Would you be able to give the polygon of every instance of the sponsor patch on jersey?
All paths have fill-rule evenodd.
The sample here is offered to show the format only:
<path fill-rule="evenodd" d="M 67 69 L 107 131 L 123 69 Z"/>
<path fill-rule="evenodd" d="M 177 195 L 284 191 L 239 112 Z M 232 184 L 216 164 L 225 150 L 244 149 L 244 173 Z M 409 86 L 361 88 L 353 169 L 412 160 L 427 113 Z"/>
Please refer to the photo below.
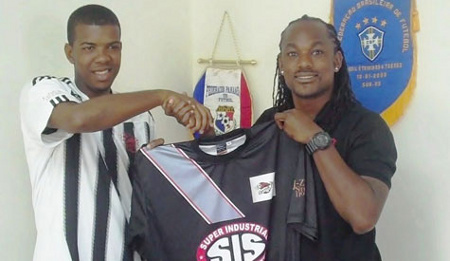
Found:
<path fill-rule="evenodd" d="M 213 261 L 218 260 L 241 261 L 261 261 L 265 259 L 265 252 L 268 235 L 268 229 L 261 225 L 254 223 L 245 222 L 241 223 L 236 223 L 228 224 L 218 228 L 205 237 L 201 242 L 197 250 L 196 261 Z"/>
<path fill-rule="evenodd" d="M 249 178 L 250 182 L 253 203 L 270 200 L 275 196 L 275 179 L 274 181 L 275 173 L 273 172 Z"/>

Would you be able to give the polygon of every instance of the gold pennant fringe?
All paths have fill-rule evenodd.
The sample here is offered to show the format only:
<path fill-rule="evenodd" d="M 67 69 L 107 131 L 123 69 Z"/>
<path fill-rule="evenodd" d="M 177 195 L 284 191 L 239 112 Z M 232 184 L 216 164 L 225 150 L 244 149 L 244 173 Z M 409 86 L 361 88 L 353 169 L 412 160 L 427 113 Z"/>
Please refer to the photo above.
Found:
<path fill-rule="evenodd" d="M 413 64 L 411 76 L 410 80 L 407 86 L 403 92 L 399 97 L 389 108 L 384 111 L 381 115 L 386 122 L 389 126 L 393 126 L 400 118 L 404 113 L 407 106 L 410 102 L 412 98 L 414 91 L 416 87 L 417 69 L 417 43 L 416 34 L 420 29 L 420 25 L 418 12 L 416 6 L 416 0 L 413 0 L 412 10 L 411 15 L 411 21 L 413 45 Z"/>

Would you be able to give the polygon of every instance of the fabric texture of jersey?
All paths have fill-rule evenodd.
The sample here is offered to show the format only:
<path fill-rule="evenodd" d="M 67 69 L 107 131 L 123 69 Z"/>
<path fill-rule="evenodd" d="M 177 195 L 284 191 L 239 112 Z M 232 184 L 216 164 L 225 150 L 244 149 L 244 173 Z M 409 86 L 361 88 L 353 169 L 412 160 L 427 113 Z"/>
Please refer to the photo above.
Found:
<path fill-rule="evenodd" d="M 60 130 L 46 128 L 47 123 L 54 107 L 63 102 L 81 103 L 90 99 L 81 92 L 69 78 L 59 78 L 45 76 L 36 78 L 25 86 L 21 93 L 20 108 L 22 129 L 32 188 L 32 194 L 37 234 L 34 261 L 65 260 L 133 260 L 132 254 L 125 246 L 125 233 L 131 205 L 131 183 L 128 172 L 136 150 L 153 138 L 154 122 L 150 113 L 144 113 L 135 117 L 108 130 L 89 133 L 73 134 Z"/>
<path fill-rule="evenodd" d="M 279 141 L 284 137 L 273 121 L 247 129 L 238 129 L 210 140 L 189 141 L 167 145 L 150 150 L 144 148 L 136 155 L 135 168 L 133 172 L 133 188 L 132 211 L 130 222 L 130 244 L 148 260 L 181 260 L 185 261 L 196 260 L 264 260 L 270 220 L 270 211 L 273 198 L 279 192 L 275 190 L 275 176 L 280 174 L 277 167 Z M 296 143 L 286 155 L 291 166 L 286 169 L 292 172 L 296 165 L 296 151 L 298 147 Z M 227 153 L 227 147 L 241 137 L 245 137 L 245 142 L 235 150 Z M 206 154 L 204 146 L 212 145 L 215 155 Z"/>
<path fill-rule="evenodd" d="M 361 235 L 354 233 L 351 227 L 336 211 L 328 195 L 320 176 L 316 176 L 315 182 L 319 232 L 319 240 L 313 241 L 294 233 L 288 233 L 291 237 L 292 244 L 281 248 L 276 241 L 269 248 L 269 260 L 287 260 L 318 261 L 341 260 L 370 261 L 380 261 L 381 257 L 375 242 L 375 229 L 365 234 Z M 352 108 L 347 111 L 337 125 L 331 130 L 327 130 L 336 141 L 335 146 L 341 156 L 350 168 L 360 175 L 372 177 L 380 180 L 391 188 L 391 179 L 396 169 L 397 154 L 393 137 L 387 125 L 379 115 L 356 103 Z M 272 108 L 264 112 L 262 116 L 258 119 L 256 125 L 273 119 L 276 108 Z M 299 259 L 280 258 L 289 250 L 300 247 Z M 328 104 L 316 118 L 316 122 L 321 122 L 332 109 Z M 274 200 L 275 205 L 284 203 L 288 199 L 277 196 Z M 271 218 L 276 220 L 279 213 L 286 210 L 278 209 Z M 284 187 L 280 187 L 280 182 L 277 182 L 277 190 L 287 189 L 288 184 Z M 284 204 L 285 209 L 289 207 Z"/>

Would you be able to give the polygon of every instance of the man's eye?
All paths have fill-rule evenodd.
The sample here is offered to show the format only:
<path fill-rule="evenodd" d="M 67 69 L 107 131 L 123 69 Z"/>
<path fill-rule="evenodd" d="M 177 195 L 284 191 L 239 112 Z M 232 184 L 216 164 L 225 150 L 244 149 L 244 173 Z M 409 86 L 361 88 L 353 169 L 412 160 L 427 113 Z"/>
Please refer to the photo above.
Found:
<path fill-rule="evenodd" d="M 94 49 L 94 47 L 92 46 L 86 46 L 82 48 L 83 50 L 90 51 Z"/>
<path fill-rule="evenodd" d="M 121 45 L 117 44 L 109 46 L 110 49 L 115 50 L 120 50 L 121 49 Z"/>
<path fill-rule="evenodd" d="M 315 55 L 320 55 L 324 53 L 322 50 L 314 50 L 312 54 Z"/>
<path fill-rule="evenodd" d="M 289 52 L 286 54 L 290 57 L 296 57 L 297 55 L 297 53 L 295 52 Z"/>

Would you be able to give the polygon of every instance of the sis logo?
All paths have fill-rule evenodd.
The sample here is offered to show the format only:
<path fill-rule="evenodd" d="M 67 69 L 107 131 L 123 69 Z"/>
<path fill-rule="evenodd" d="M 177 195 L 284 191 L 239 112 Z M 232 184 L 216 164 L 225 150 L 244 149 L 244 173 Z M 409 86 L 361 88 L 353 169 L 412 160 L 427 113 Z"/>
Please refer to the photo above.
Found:
<path fill-rule="evenodd" d="M 204 238 L 197 249 L 197 261 L 261 261 L 265 260 L 265 251 L 267 242 L 268 232 L 267 228 L 258 224 L 244 222 L 225 225 L 217 229 Z"/>

